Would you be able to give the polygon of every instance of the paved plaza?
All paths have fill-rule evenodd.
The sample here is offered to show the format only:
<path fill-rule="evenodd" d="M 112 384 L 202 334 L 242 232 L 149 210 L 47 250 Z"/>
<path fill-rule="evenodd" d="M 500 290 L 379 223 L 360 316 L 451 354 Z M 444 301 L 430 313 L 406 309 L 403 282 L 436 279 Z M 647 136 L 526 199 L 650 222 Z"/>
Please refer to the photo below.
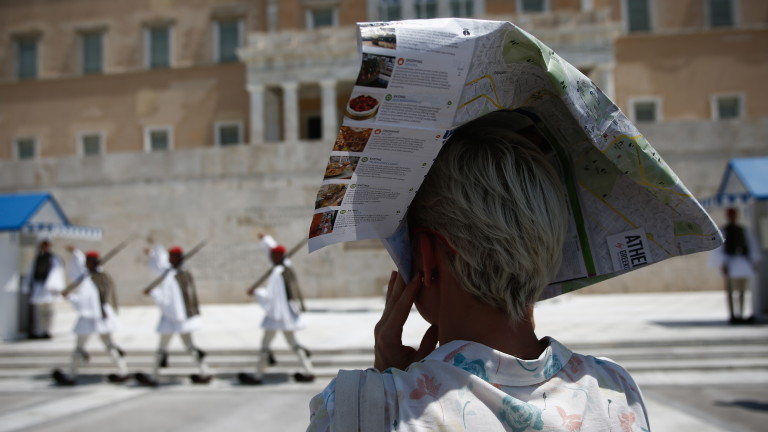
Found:
<path fill-rule="evenodd" d="M 108 429 L 112 431 L 146 430 L 159 431 L 270 430 L 285 431 L 304 430 L 308 421 L 308 403 L 311 397 L 322 390 L 339 368 L 366 367 L 373 363 L 372 332 L 383 307 L 383 298 L 317 299 L 308 301 L 307 328 L 297 333 L 299 341 L 313 351 L 319 379 L 310 384 L 292 382 L 290 360 L 267 377 L 267 383 L 258 387 L 239 386 L 234 376 L 237 369 L 253 370 L 261 336 L 259 323 L 264 314 L 256 304 L 203 305 L 204 328 L 195 334 L 195 342 L 208 352 L 216 377 L 210 385 L 193 385 L 186 379 L 180 340 L 172 342 L 171 370 L 158 389 L 148 389 L 132 383 L 118 386 L 104 382 L 98 368 L 84 368 L 78 387 L 55 388 L 47 375 L 52 368 L 65 366 L 75 341 L 71 331 L 76 316 L 64 302 L 58 306 L 53 340 L 2 342 L 0 351 L 0 431 L 84 431 Z M 613 358 L 631 372 L 645 394 L 651 425 L 654 431 L 758 431 L 768 423 L 768 324 L 728 326 L 723 294 L 717 291 L 655 294 L 568 295 L 538 304 L 536 313 L 537 333 L 554 337 L 579 352 Z M 154 331 L 159 314 L 154 306 L 148 305 L 120 308 L 122 327 L 114 336 L 127 353 L 128 364 L 132 371 L 148 367 L 158 339 Z M 406 326 L 403 341 L 415 346 L 428 326 L 414 312 Z M 291 358 L 285 341 L 278 336 L 273 346 L 280 360 Z M 87 347 L 95 355 L 103 350 L 95 337 Z"/>

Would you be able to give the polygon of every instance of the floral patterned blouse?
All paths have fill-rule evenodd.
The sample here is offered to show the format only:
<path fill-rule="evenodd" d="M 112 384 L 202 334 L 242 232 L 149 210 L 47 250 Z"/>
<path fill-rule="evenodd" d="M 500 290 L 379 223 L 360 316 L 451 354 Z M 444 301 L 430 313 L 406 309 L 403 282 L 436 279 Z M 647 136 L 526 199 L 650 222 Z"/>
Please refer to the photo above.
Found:
<path fill-rule="evenodd" d="M 534 431 L 613 431 L 618 432 L 649 431 L 647 415 L 640 390 L 626 371 L 613 361 L 573 353 L 555 339 L 543 338 L 548 347 L 537 360 L 522 360 L 475 342 L 455 341 L 442 345 L 421 361 L 410 365 L 407 370 L 389 369 L 382 373 L 385 393 L 385 421 L 380 430 L 395 431 Z M 310 401 L 311 421 L 308 431 L 330 431 L 334 418 L 335 380 Z"/>

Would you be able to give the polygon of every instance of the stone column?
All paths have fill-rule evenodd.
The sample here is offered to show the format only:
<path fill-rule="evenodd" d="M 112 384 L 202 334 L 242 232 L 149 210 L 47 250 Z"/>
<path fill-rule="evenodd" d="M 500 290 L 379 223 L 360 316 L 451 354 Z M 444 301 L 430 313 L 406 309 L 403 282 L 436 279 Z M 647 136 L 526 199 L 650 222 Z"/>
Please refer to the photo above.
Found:
<path fill-rule="evenodd" d="M 338 129 L 337 118 L 337 104 L 336 83 L 336 79 L 324 79 L 319 82 L 321 89 L 322 113 L 322 134 L 324 142 L 332 142 L 335 138 Z"/>
<path fill-rule="evenodd" d="M 416 18 L 415 4 L 415 0 L 401 0 L 401 11 L 402 19 L 412 19 Z"/>
<path fill-rule="evenodd" d="M 298 97 L 298 92 L 299 82 L 282 82 L 281 86 L 283 90 L 284 109 L 283 114 L 284 133 L 283 136 L 285 142 L 298 142 L 299 138 L 299 120 Z"/>
<path fill-rule="evenodd" d="M 264 115 L 265 127 L 265 142 L 270 143 L 280 142 L 283 140 L 281 115 L 283 103 L 281 95 L 277 92 L 275 88 L 265 87 L 265 111 Z"/>
<path fill-rule="evenodd" d="M 279 14 L 278 1 L 276 0 L 269 0 L 267 7 L 267 29 L 269 33 L 273 33 L 277 31 L 278 27 Z"/>
<path fill-rule="evenodd" d="M 379 13 L 379 1 L 370 0 L 366 2 L 367 4 L 367 21 L 377 21 L 381 19 Z"/>
<path fill-rule="evenodd" d="M 613 99 L 615 95 L 615 90 L 613 73 L 613 69 L 614 65 L 609 63 L 598 64 L 597 71 L 599 74 L 599 80 L 600 80 L 597 84 L 601 89 L 609 98 Z"/>
<path fill-rule="evenodd" d="M 250 143 L 255 145 L 264 143 L 265 131 L 265 101 L 264 97 L 265 87 L 262 85 L 248 85 L 247 87 L 250 98 Z"/>
<path fill-rule="evenodd" d="M 474 0 L 474 16 L 477 17 L 481 17 L 485 15 L 485 0 Z"/>
<path fill-rule="evenodd" d="M 449 0 L 437 0 L 437 17 L 449 17 L 453 16 L 452 13 L 449 2 Z"/>

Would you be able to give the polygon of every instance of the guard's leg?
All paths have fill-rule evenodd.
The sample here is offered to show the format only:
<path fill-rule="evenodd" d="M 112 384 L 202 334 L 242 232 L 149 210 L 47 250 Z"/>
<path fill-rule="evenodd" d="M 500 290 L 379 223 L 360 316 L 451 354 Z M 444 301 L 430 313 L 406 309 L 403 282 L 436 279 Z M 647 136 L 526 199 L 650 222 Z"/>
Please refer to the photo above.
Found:
<path fill-rule="evenodd" d="M 733 290 L 737 297 L 736 301 L 738 302 L 738 310 L 734 305 L 734 312 L 738 311 L 735 315 L 739 321 L 743 321 L 745 318 L 745 312 L 744 308 L 745 298 L 745 294 L 748 283 L 748 278 L 738 278 L 732 280 Z"/>
<path fill-rule="evenodd" d="M 153 374 L 150 376 L 142 372 L 138 372 L 134 375 L 136 379 L 140 384 L 152 387 L 158 387 L 158 380 L 160 372 L 160 368 L 167 366 L 168 354 L 167 348 L 168 348 L 172 335 L 171 333 L 161 333 L 160 336 L 158 349 L 155 355 L 155 361 L 153 367 Z"/>
<path fill-rule="evenodd" d="M 44 303 L 41 312 L 41 327 L 42 333 L 45 338 L 51 338 L 51 331 L 53 320 L 54 308 L 52 303 Z"/>
<path fill-rule="evenodd" d="M 275 362 L 270 349 L 270 345 L 275 336 L 276 332 L 272 330 L 265 330 L 262 339 L 258 363 L 256 369 L 256 374 L 253 374 L 242 372 L 237 375 L 239 382 L 245 385 L 258 385 L 262 383 L 264 372 L 267 366 L 275 364 Z"/>
<path fill-rule="evenodd" d="M 128 374 L 128 369 L 124 357 L 124 352 L 112 342 L 111 333 L 104 333 L 99 335 L 104 345 L 107 352 L 112 359 L 118 370 L 118 374 L 109 374 L 107 379 L 111 382 L 123 382 L 127 380 Z"/>
<path fill-rule="evenodd" d="M 70 375 L 74 378 L 77 376 L 79 367 L 89 361 L 89 355 L 85 349 L 86 343 L 90 335 L 86 334 L 81 335 L 77 335 L 76 342 L 76 346 L 74 351 L 72 355 L 72 360 L 70 366 Z"/>
<path fill-rule="evenodd" d="M 154 365 L 153 376 L 155 380 L 159 377 L 160 369 L 168 366 L 168 347 L 170 343 L 173 333 L 165 333 L 160 335 L 159 345 L 155 357 L 155 363 Z"/>
<path fill-rule="evenodd" d="M 200 349 L 193 344 L 191 333 L 180 333 L 181 339 L 187 350 L 192 356 L 194 362 L 198 365 L 199 374 L 193 374 L 191 377 L 193 383 L 208 383 L 211 379 L 205 360 L 206 352 Z"/>
<path fill-rule="evenodd" d="M 734 280 L 729 277 L 726 277 L 726 289 L 727 303 L 729 315 L 729 319 L 730 323 L 735 323 L 736 319 L 733 302 Z"/>
<path fill-rule="evenodd" d="M 89 357 L 84 348 L 89 335 L 77 335 L 76 340 L 76 345 L 71 357 L 69 371 L 69 375 L 66 374 L 59 369 L 55 369 L 52 374 L 52 377 L 58 385 L 71 386 L 76 384 L 76 379 L 80 365 L 88 361 Z"/>
<path fill-rule="evenodd" d="M 34 328 L 32 331 L 34 338 L 41 339 L 47 339 L 51 337 L 50 331 L 51 329 L 53 313 L 53 308 L 51 303 L 39 303 L 33 305 L 34 323 Z"/>
<path fill-rule="evenodd" d="M 294 374 L 294 380 L 302 382 L 311 382 L 315 380 L 312 364 L 307 355 L 306 349 L 300 346 L 297 342 L 293 331 L 282 331 L 291 348 L 295 352 L 304 371 L 303 373 L 298 373 Z"/>
<path fill-rule="evenodd" d="M 265 330 L 262 339 L 259 360 L 256 373 L 256 379 L 261 380 L 263 376 L 269 361 L 270 346 L 277 332 L 273 330 Z"/>

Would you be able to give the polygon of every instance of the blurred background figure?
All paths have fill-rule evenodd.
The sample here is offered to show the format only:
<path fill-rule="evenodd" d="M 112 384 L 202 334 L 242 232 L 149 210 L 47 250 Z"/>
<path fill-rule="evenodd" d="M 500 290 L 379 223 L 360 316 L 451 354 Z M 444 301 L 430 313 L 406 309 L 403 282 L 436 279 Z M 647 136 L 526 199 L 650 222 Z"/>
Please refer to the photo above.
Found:
<path fill-rule="evenodd" d="M 101 267 L 101 260 L 98 251 L 88 251 L 86 254 L 72 246 L 66 246 L 72 256 L 69 273 L 73 281 L 62 293 L 73 305 L 79 316 L 74 329 L 76 336 L 76 345 L 73 353 L 68 376 L 58 369 L 53 372 L 53 378 L 58 385 L 75 385 L 79 366 L 88 362 L 90 357 L 84 347 L 91 334 L 98 334 L 107 352 L 117 368 L 117 373 L 108 374 L 108 381 L 116 383 L 123 383 L 129 378 L 128 369 L 124 358 L 125 354 L 112 340 L 112 334 L 120 326 L 117 314 L 117 296 L 113 280 Z"/>
<path fill-rule="evenodd" d="M 710 264 L 720 268 L 724 278 L 726 294 L 726 299 L 729 315 L 729 323 L 734 324 L 748 323 L 754 321 L 754 316 L 747 317 L 745 310 L 745 297 L 752 279 L 756 276 L 755 270 L 761 258 L 760 248 L 756 239 L 746 227 L 738 223 L 739 216 L 736 208 L 726 208 L 725 212 L 727 224 L 721 228 L 725 241 L 721 247 L 713 251 L 710 256 Z"/>
<path fill-rule="evenodd" d="M 36 256 L 33 261 L 28 276 L 27 283 L 23 284 L 23 288 L 28 296 L 31 311 L 29 315 L 29 339 L 51 339 L 50 331 L 53 318 L 53 305 L 59 294 L 65 287 L 67 282 L 62 259 L 51 252 L 51 244 L 49 240 L 45 239 L 39 243 Z"/>
<path fill-rule="evenodd" d="M 172 336 L 178 333 L 188 353 L 192 355 L 193 360 L 197 365 L 199 373 L 189 376 L 194 384 L 205 384 L 212 381 L 205 362 L 206 353 L 194 345 L 191 333 L 201 328 L 200 311 L 198 299 L 193 278 L 190 272 L 183 267 L 184 259 L 192 255 L 185 256 L 181 247 L 175 246 L 166 251 L 162 246 L 156 244 L 153 248 L 144 250 L 149 257 L 149 265 L 153 272 L 161 276 L 142 291 L 146 295 L 150 295 L 161 310 L 161 318 L 157 327 L 157 332 L 161 334 L 152 378 L 140 372 L 136 377 L 139 382 L 146 385 L 157 386 L 160 369 L 168 366 L 168 349 Z"/>
<path fill-rule="evenodd" d="M 311 382 L 315 379 L 309 351 L 296 342 L 294 331 L 304 328 L 305 324 L 300 313 L 306 310 L 296 276 L 286 255 L 286 247 L 277 243 L 271 236 L 260 234 L 262 246 L 267 250 L 273 265 L 267 281 L 267 286 L 259 288 L 255 286 L 249 289 L 247 293 L 255 296 L 265 310 L 265 317 L 261 325 L 264 330 L 256 376 L 244 373 L 237 374 L 239 381 L 243 384 L 256 385 L 262 383 L 263 375 L 268 363 L 275 363 L 270 350 L 270 346 L 278 330 L 282 332 L 286 340 L 298 358 L 304 371 L 293 374 L 294 379 L 299 382 Z"/>

